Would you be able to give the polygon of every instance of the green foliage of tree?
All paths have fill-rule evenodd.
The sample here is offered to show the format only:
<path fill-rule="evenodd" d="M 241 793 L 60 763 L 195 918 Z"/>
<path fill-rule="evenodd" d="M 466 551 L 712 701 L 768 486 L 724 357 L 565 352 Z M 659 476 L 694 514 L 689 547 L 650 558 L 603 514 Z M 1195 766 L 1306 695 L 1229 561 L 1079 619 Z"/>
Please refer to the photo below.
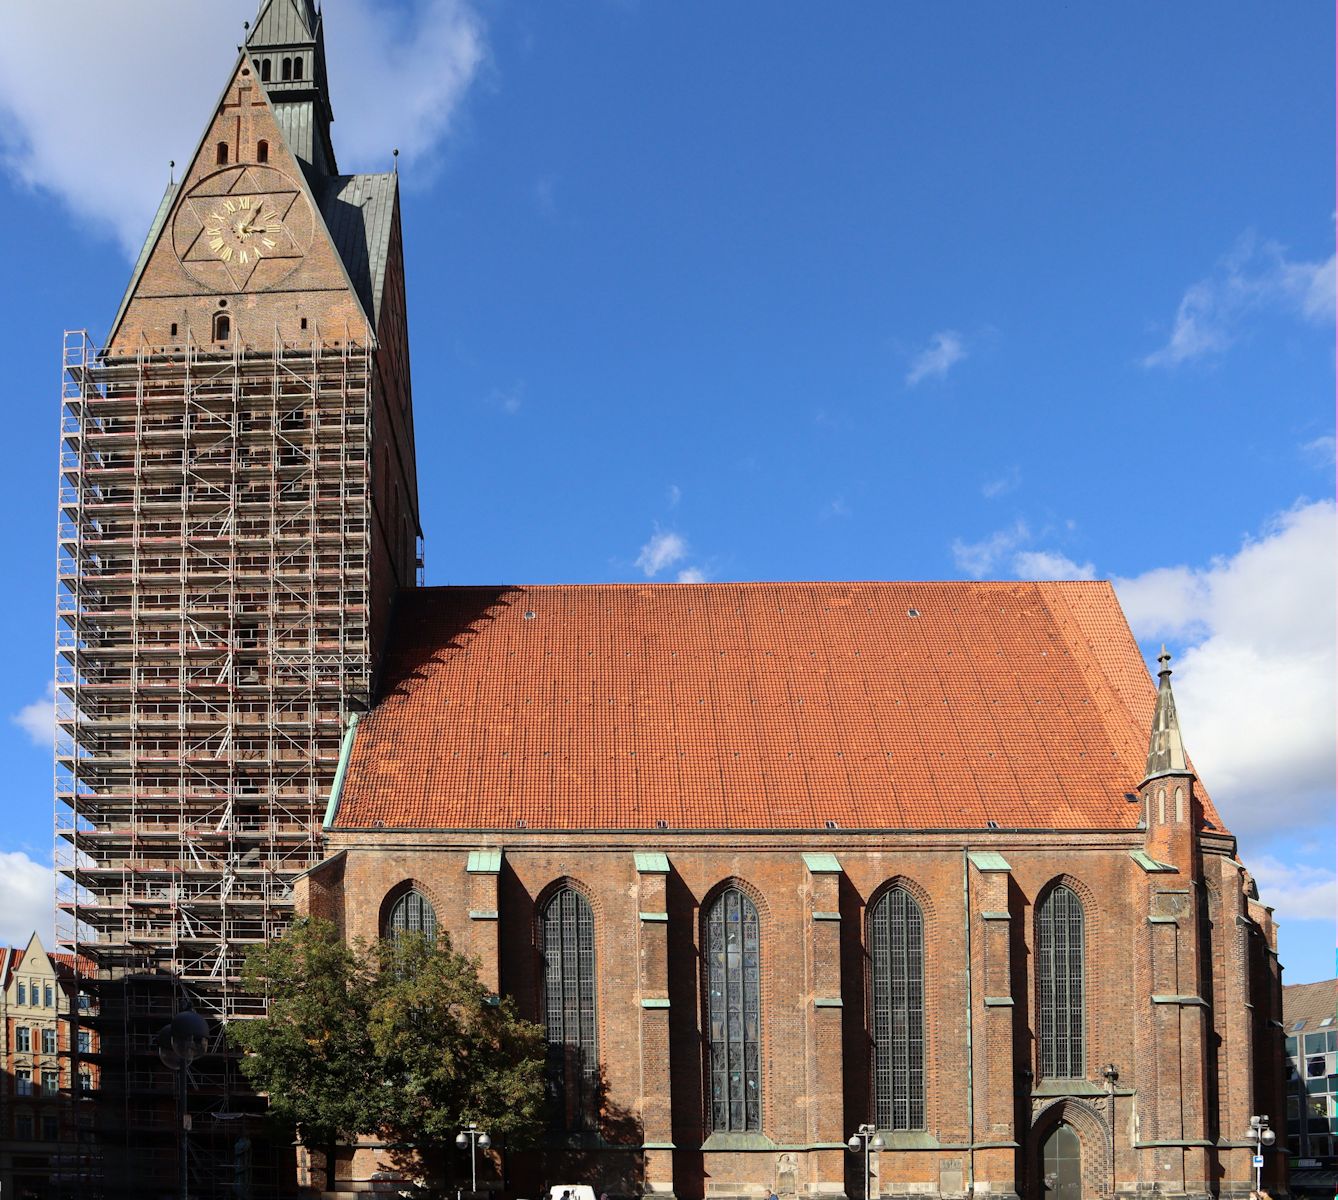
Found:
<path fill-rule="evenodd" d="M 533 1133 L 543 1127 L 544 1036 L 541 1027 L 519 1018 L 511 999 L 496 1000 L 480 982 L 474 962 L 452 950 L 444 935 L 435 943 L 415 934 L 347 946 L 331 922 L 308 918 L 295 923 L 286 935 L 249 953 L 244 978 L 247 988 L 269 998 L 267 1017 L 229 1025 L 230 1039 L 246 1053 L 241 1067 L 253 1086 L 268 1095 L 274 1116 L 297 1125 L 305 1142 L 314 1146 L 366 1133 L 422 1147 L 448 1144 L 463 1125 L 475 1122 L 495 1136 Z"/>

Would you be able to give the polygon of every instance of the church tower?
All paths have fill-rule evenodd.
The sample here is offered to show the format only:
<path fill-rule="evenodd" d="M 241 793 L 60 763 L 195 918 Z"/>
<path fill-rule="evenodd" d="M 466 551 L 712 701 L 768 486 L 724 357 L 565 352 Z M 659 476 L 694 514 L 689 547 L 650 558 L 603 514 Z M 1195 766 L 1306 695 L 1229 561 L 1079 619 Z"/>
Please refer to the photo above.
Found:
<path fill-rule="evenodd" d="M 292 918 L 291 879 L 320 858 L 322 821 L 351 716 L 368 704 L 396 590 L 416 585 L 421 553 L 397 174 L 340 175 L 334 153 L 322 17 L 311 0 L 265 0 L 188 165 L 163 196 L 104 345 L 80 333 L 65 335 L 61 437 L 57 641 L 57 789 L 60 941 L 95 961 L 105 982 L 102 1021 L 124 1025 L 123 1060 L 104 1069 L 104 1089 L 126 1088 L 104 1111 L 138 1111 L 133 1081 L 142 1075 L 173 1095 L 146 1036 L 185 1002 L 203 1011 L 215 1027 L 262 1010 L 239 986 L 245 950 L 278 934 Z M 230 1063 L 219 1053 L 193 1103 L 222 1112 L 246 1107 L 232 1091 Z M 131 994 L 139 979 L 173 981 L 143 1004 Z M 135 1157 L 136 1185 L 152 1191 L 148 1155 Z M 116 1056 L 115 1037 L 103 1036 L 104 1055 Z M 243 1125 L 218 1121 L 235 1140 Z M 148 1144 L 124 1130 L 123 1146 Z"/>

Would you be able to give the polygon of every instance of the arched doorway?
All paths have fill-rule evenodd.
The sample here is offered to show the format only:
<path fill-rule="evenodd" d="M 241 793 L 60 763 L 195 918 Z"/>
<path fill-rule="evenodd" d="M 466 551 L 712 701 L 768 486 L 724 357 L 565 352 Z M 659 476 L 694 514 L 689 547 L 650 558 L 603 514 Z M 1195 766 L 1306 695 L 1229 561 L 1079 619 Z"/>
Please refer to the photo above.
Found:
<path fill-rule="evenodd" d="M 1042 1149 L 1044 1187 L 1044 1200 L 1082 1200 L 1081 1143 L 1073 1127 L 1061 1121 L 1051 1132 L 1044 1143 Z"/>

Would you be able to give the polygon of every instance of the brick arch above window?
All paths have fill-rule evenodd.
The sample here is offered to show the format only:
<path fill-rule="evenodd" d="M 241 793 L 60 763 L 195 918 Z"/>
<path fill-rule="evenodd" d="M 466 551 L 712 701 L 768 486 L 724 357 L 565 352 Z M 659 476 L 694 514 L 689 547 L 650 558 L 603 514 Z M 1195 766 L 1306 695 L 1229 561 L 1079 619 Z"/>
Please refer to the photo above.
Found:
<path fill-rule="evenodd" d="M 441 915 L 442 907 L 432 889 L 416 878 L 405 878 L 386 891 L 379 908 L 377 924 L 377 936 L 391 936 L 391 924 L 394 918 L 396 907 L 403 898 L 413 893 L 421 897 L 432 911 L 435 931 L 442 931 Z"/>

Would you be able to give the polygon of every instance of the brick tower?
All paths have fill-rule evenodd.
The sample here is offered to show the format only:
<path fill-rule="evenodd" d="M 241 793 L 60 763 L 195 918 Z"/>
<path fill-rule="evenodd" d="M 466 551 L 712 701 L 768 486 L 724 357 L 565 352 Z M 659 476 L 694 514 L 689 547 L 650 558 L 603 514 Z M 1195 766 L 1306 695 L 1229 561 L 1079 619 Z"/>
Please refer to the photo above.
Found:
<path fill-rule="evenodd" d="M 109 1175 L 142 1190 L 159 1182 L 153 1129 L 162 1146 L 162 1182 L 171 1183 L 180 1122 L 155 1110 L 153 1098 L 174 1094 L 148 1038 L 184 1002 L 205 1012 L 215 1030 L 262 1007 L 239 988 L 244 953 L 289 923 L 292 876 L 319 859 L 321 820 L 338 766 L 348 717 L 367 704 L 395 590 L 415 584 L 421 561 L 397 175 L 340 175 L 335 159 L 321 17 L 311 0 L 266 0 L 186 170 L 165 192 L 103 348 L 82 332 L 66 335 L 63 359 L 57 629 L 57 844 L 61 943 L 98 963 L 103 987 L 89 1016 L 104 1032 L 103 1138 Z M 250 1108 L 219 1038 L 218 1052 L 200 1061 L 192 1088 L 192 1151 L 200 1158 L 192 1195 L 233 1182 L 217 1156 L 253 1177 L 252 1195 L 278 1186 L 247 1147 Z"/>

